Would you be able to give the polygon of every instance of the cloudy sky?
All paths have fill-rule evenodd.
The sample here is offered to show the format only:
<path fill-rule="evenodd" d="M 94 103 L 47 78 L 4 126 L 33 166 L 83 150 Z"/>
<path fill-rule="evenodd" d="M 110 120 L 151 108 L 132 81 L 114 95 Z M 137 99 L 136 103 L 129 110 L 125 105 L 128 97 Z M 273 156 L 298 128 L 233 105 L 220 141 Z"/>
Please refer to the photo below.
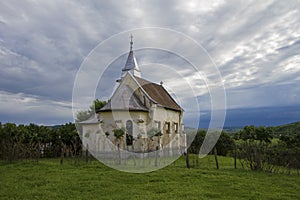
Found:
<path fill-rule="evenodd" d="M 226 126 L 240 126 L 248 124 L 261 125 L 274 125 L 300 121 L 300 1 L 224 1 L 220 0 L 206 1 L 123 1 L 107 1 L 89 0 L 85 1 L 65 0 L 27 0 L 22 1 L 14 0 L 7 1 L 0 0 L 0 122 L 50 124 L 58 124 L 73 121 L 72 112 L 72 97 L 73 87 L 76 75 L 83 61 L 98 44 L 119 33 L 130 30 L 147 27 L 160 27 L 180 32 L 193 39 L 203 47 L 217 66 L 226 90 L 227 106 Z M 147 74 L 147 60 L 154 57 L 161 66 L 169 65 L 163 61 L 169 56 L 164 52 L 153 51 L 135 52 L 145 74 Z M 121 69 L 127 55 L 123 55 L 112 64 L 111 76 L 109 76 L 110 69 L 106 70 L 107 77 L 113 77 L 116 71 Z M 209 101 L 209 95 L 206 91 L 196 93 L 199 101 Z M 147 40 L 147 35 L 143 36 L 136 34 L 133 39 L 136 45 Z M 120 49 L 124 52 L 128 51 L 127 45 L 115 43 L 113 48 Z M 156 73 L 152 71 L 152 79 L 161 80 L 160 73 Z M 203 111 L 209 111 L 209 103 L 203 103 Z M 201 118 L 204 125 L 209 119 L 210 114 Z M 172 82 L 166 81 L 166 86 L 172 91 Z M 180 59 L 176 64 L 172 58 L 174 65 L 179 65 Z M 128 43 L 130 38 L 125 38 Z M 184 48 L 188 52 L 190 48 Z"/>

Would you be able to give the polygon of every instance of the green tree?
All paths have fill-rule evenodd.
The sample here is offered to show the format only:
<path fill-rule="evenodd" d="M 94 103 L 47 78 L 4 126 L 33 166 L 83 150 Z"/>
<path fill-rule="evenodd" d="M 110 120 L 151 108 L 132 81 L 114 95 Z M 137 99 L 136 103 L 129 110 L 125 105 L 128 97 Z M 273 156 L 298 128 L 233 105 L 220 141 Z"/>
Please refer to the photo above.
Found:
<path fill-rule="evenodd" d="M 116 142 L 119 142 L 119 144 L 121 140 L 125 134 L 126 133 L 125 128 L 118 128 L 113 130 L 114 136 L 116 138 Z"/>
<path fill-rule="evenodd" d="M 234 149 L 234 142 L 233 138 L 232 138 L 225 132 L 223 130 L 216 144 L 216 150 L 218 155 L 226 156 L 229 152 L 230 151 Z"/>
<path fill-rule="evenodd" d="M 255 126 L 251 125 L 252 126 L 246 126 L 240 131 L 239 135 L 239 139 L 241 139 L 245 141 L 248 140 L 255 140 L 256 138 L 255 133 L 256 129 Z"/>
<path fill-rule="evenodd" d="M 39 126 L 32 123 L 25 127 L 21 125 L 18 127 L 26 137 L 26 144 L 28 156 L 30 158 L 34 158 L 38 160 L 40 158 L 41 154 L 42 139 L 44 135 L 43 134 L 44 130 L 40 130 L 43 128 Z"/>
<path fill-rule="evenodd" d="M 92 104 L 89 108 L 88 110 L 80 111 L 76 114 L 76 122 L 79 122 L 84 121 L 90 118 L 94 113 L 99 111 L 102 107 L 103 107 L 108 103 L 105 101 L 100 101 L 99 99 L 95 99 L 92 103 Z"/>
<path fill-rule="evenodd" d="M 96 112 L 97 112 L 108 103 L 105 101 L 100 101 L 99 99 L 95 99 L 90 107 L 90 110 Z"/>
<path fill-rule="evenodd" d="M 186 133 L 187 135 L 187 144 L 191 144 L 188 149 L 189 153 L 198 154 L 200 150 L 202 144 L 204 140 L 206 133 L 206 131 L 204 130 L 198 130 L 195 136 L 190 133 Z"/>
<path fill-rule="evenodd" d="M 14 123 L 7 123 L 2 126 L 1 137 L 1 143 L 0 145 L 2 158 L 6 160 L 11 161 L 16 160 L 22 157 L 24 153 L 23 143 L 23 136 L 20 130 Z"/>
<path fill-rule="evenodd" d="M 158 151 L 160 147 L 160 138 L 162 135 L 161 131 L 159 129 L 155 128 L 151 128 L 147 133 L 148 137 L 152 139 L 153 137 L 157 137 L 158 141 L 157 146 L 154 148 L 156 149 L 155 154 L 155 166 L 158 166 L 158 154 L 157 150 Z M 149 147 L 148 148 L 149 150 Z"/>
<path fill-rule="evenodd" d="M 66 123 L 66 124 L 61 126 L 58 131 L 58 133 L 60 136 L 62 144 L 65 146 L 65 150 L 66 150 L 72 155 L 70 156 L 75 156 L 79 154 L 81 149 L 81 141 L 75 126 L 73 123 Z"/>
<path fill-rule="evenodd" d="M 116 139 L 117 146 L 118 150 L 119 159 L 118 163 L 121 164 L 121 159 L 120 148 L 120 144 L 121 140 L 125 134 L 126 133 L 125 128 L 118 128 L 113 130 L 114 134 L 114 136 Z"/>
<path fill-rule="evenodd" d="M 236 137 L 237 140 L 241 140 L 243 142 L 238 142 L 237 151 L 238 156 L 240 159 L 243 165 L 248 167 L 252 170 L 270 170 L 272 160 L 274 156 L 272 150 L 271 141 L 273 137 L 273 132 L 274 132 L 273 128 L 260 126 L 261 127 L 249 126 L 245 126 Z"/>

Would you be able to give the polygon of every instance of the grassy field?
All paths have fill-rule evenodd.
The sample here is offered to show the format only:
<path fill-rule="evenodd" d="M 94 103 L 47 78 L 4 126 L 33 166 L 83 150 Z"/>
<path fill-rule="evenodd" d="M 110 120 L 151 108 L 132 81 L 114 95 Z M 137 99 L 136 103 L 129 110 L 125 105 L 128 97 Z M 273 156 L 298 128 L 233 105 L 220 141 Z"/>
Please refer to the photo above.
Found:
<path fill-rule="evenodd" d="M 199 166 L 196 166 L 195 158 L 191 157 L 191 163 L 196 168 L 186 169 L 184 165 L 184 158 L 181 158 L 166 168 L 154 172 L 143 174 L 134 174 L 121 172 L 111 169 L 96 161 L 91 161 L 88 165 L 83 161 L 76 165 L 73 160 L 65 160 L 63 165 L 60 165 L 59 159 L 44 159 L 36 163 L 32 161 L 25 161 L 8 164 L 9 163 L 0 163 L 0 199 L 112 199 L 217 199 L 300 199 L 300 176 L 294 174 L 290 175 L 286 174 L 273 174 L 261 172 L 255 172 L 242 169 L 233 169 L 233 161 L 231 158 L 219 157 L 220 167 L 219 171 L 215 169 L 213 157 L 209 157 L 199 160 Z"/>

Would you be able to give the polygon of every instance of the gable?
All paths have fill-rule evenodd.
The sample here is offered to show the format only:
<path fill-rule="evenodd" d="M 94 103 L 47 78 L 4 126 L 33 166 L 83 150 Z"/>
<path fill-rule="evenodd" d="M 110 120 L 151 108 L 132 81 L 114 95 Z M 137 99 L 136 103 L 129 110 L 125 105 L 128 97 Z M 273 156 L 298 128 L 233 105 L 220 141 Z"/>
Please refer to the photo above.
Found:
<path fill-rule="evenodd" d="M 100 112 L 105 111 L 120 110 L 141 111 L 149 111 L 149 109 L 144 105 L 139 97 L 137 89 L 140 87 L 134 82 L 128 72 L 127 74 L 122 80 L 118 88 L 116 89 L 111 98 L 108 102 L 104 107 L 100 109 Z"/>

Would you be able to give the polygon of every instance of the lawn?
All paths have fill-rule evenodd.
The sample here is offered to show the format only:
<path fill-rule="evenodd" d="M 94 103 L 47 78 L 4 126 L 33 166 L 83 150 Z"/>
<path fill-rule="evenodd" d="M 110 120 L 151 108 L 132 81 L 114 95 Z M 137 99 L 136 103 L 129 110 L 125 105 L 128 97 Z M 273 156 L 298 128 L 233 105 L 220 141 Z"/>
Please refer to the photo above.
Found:
<path fill-rule="evenodd" d="M 199 160 L 198 166 L 195 157 L 191 156 L 190 162 L 195 168 L 186 169 L 183 157 L 167 167 L 150 173 L 136 174 L 121 172 L 109 168 L 94 160 L 87 164 L 83 160 L 78 164 L 74 165 L 74 160 L 66 158 L 63 165 L 61 165 L 59 159 L 42 159 L 37 163 L 33 161 L 21 161 L 13 163 L 0 162 L 0 199 L 107 199 L 217 199 L 300 199 L 300 176 L 296 174 L 274 174 L 262 172 L 255 172 L 239 168 L 233 170 L 233 161 L 231 158 L 219 157 L 220 166 L 219 170 L 215 169 L 213 157 L 208 157 Z"/>

